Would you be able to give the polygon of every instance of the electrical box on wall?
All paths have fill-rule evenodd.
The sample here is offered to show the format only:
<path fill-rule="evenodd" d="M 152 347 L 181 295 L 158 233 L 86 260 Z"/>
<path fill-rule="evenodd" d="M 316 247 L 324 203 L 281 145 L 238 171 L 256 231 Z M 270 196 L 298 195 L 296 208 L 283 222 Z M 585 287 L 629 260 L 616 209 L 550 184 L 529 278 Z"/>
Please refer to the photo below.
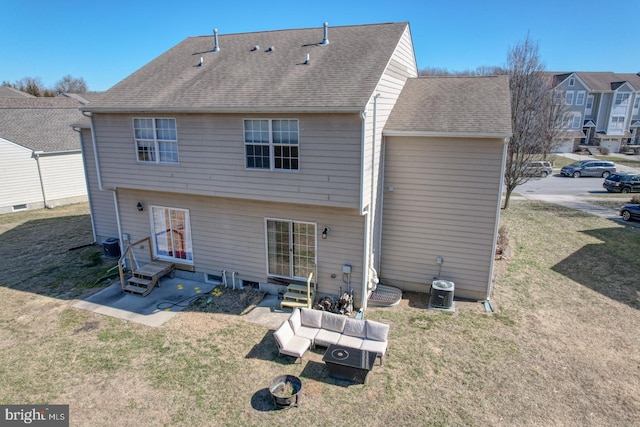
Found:
<path fill-rule="evenodd" d="M 351 272 L 351 265 L 347 264 L 343 265 L 343 273 L 348 274 L 352 273 Z"/>

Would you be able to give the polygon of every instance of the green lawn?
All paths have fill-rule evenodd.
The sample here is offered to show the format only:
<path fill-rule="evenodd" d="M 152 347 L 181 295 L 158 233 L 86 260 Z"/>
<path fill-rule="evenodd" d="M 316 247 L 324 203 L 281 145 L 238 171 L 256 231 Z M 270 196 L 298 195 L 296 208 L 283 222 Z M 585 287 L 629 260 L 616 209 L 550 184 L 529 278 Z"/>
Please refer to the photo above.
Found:
<path fill-rule="evenodd" d="M 329 379 L 322 361 L 322 348 L 309 352 L 302 365 L 278 354 L 271 329 L 245 321 L 242 316 L 213 312 L 184 311 L 161 327 L 154 328 L 73 308 L 73 295 L 82 294 L 98 273 L 82 278 L 72 271 L 67 278 L 51 255 L 47 269 L 38 269 L 38 257 L 45 257 L 44 250 L 31 252 L 31 257 L 6 249 L 0 261 L 0 296 L 4 306 L 0 316 L 0 398 L 2 404 L 69 403 L 72 426 L 209 426 L 328 425 L 409 426 L 636 425 L 640 415 L 640 335 L 637 330 L 640 323 L 640 230 L 545 203 L 512 200 L 510 209 L 501 214 L 510 242 L 511 258 L 496 262 L 496 280 L 492 302 L 496 312 L 488 313 L 480 302 L 457 301 L 455 314 L 427 309 L 427 295 L 407 292 L 399 307 L 368 309 L 366 317 L 391 324 L 390 343 L 384 366 L 375 366 L 364 386 Z M 68 248 L 91 239 L 86 213 L 59 210 L 29 214 L 35 218 L 9 219 L 0 215 L 0 247 L 28 238 L 43 248 Z M 273 378 L 284 373 L 299 376 L 304 384 L 301 408 L 273 411 L 267 388 Z M 65 222 L 77 219 L 74 232 L 57 233 L 56 221 Z M 60 257 L 65 266 L 89 263 L 79 251 L 75 259 Z M 49 270 L 57 276 L 55 287 L 38 287 L 35 282 L 47 283 Z M 10 269 L 15 262 L 32 268 Z"/>

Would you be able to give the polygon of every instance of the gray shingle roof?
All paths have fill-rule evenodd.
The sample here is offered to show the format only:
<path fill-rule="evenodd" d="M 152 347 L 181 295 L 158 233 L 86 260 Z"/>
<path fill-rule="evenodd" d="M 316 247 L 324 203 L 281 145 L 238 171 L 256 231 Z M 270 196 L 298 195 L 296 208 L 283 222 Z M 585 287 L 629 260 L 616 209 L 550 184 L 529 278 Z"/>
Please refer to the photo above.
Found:
<path fill-rule="evenodd" d="M 389 23 L 357 26 L 329 27 L 328 32 L 329 45 L 321 46 L 323 31 L 322 25 L 316 28 L 219 35 L 219 52 L 213 53 L 214 36 L 189 37 L 105 92 L 84 109 L 89 111 L 283 111 L 359 110 L 365 106 L 384 70 L 408 23 Z M 306 54 L 310 54 L 310 64 L 304 65 Z M 198 67 L 201 57 L 204 65 Z"/>
<path fill-rule="evenodd" d="M 498 136 L 508 137 L 512 134 L 511 123 L 509 81 L 508 76 L 467 77 L 424 77 L 409 79 L 404 87 L 399 99 L 388 120 L 384 130 L 387 135 L 396 132 L 409 132 L 438 135 L 455 134 Z"/>
<path fill-rule="evenodd" d="M 640 90 L 640 78 L 637 74 L 629 73 L 597 72 L 575 72 L 575 73 L 592 91 L 601 92 L 606 92 L 615 90 L 625 82 L 629 82 L 635 90 Z M 555 87 L 563 81 L 570 75 L 574 73 L 568 73 L 564 72 L 560 73 L 555 73 L 551 72 L 547 74 L 552 77 L 553 85 Z"/>
<path fill-rule="evenodd" d="M 14 88 L 9 86 L 0 86 L 0 98 L 34 98 L 36 97 L 32 95 Z"/>
<path fill-rule="evenodd" d="M 76 150 L 80 149 L 79 135 L 70 127 L 73 123 L 81 121 L 84 117 L 79 110 L 80 104 L 77 100 L 66 98 L 0 98 L 0 137 L 27 148 L 35 151 L 50 152 Z"/>

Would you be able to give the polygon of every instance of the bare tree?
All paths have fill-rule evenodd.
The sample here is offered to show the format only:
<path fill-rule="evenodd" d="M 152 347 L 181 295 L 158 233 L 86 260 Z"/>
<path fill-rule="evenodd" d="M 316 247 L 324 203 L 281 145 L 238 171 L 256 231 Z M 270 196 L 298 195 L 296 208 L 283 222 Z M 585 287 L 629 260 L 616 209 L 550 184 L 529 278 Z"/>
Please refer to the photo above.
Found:
<path fill-rule="evenodd" d="M 65 93 L 85 93 L 89 90 L 85 81 L 82 77 L 76 78 L 70 75 L 63 76 L 63 78 L 56 82 L 54 89 L 56 94 Z"/>
<path fill-rule="evenodd" d="M 540 60 L 538 44 L 531 41 L 528 34 L 524 41 L 520 42 L 508 52 L 507 67 L 510 79 L 512 122 L 513 137 L 509 140 L 504 179 L 505 185 L 505 200 L 503 208 L 508 209 L 511 194 L 517 186 L 529 181 L 532 177 L 527 174 L 527 162 L 539 158 L 550 150 L 560 128 L 564 108 L 554 95 L 550 82 L 544 75 L 544 66 Z"/>
<path fill-rule="evenodd" d="M 445 68 L 433 67 L 428 67 L 418 71 L 418 76 L 477 76 L 500 75 L 507 74 L 507 70 L 498 66 L 490 66 L 485 65 L 477 67 L 475 70 L 451 71 Z"/>

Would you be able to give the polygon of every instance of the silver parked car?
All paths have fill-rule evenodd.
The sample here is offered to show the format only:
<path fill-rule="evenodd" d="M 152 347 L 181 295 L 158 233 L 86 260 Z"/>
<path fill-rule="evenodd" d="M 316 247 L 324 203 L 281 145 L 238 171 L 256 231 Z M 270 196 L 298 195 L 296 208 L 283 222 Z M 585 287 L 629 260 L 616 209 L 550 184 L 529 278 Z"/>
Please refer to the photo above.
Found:
<path fill-rule="evenodd" d="M 616 167 L 615 162 L 598 160 L 582 160 L 561 168 L 561 174 L 568 177 L 578 178 L 582 176 L 590 176 L 607 178 L 611 174 L 616 172 Z"/>

